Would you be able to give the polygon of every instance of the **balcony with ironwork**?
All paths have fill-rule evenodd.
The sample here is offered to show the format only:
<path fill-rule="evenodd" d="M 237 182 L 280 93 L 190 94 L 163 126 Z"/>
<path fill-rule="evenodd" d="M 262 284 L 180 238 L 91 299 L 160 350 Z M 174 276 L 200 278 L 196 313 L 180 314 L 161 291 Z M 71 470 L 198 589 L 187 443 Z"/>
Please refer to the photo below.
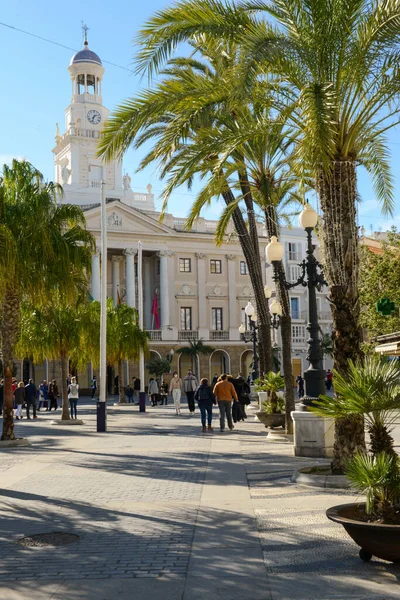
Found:
<path fill-rule="evenodd" d="M 192 330 L 180 330 L 178 333 L 178 341 L 198 341 L 199 337 L 198 331 Z"/>
<path fill-rule="evenodd" d="M 229 331 L 219 330 L 212 330 L 214 331 L 210 331 L 210 340 L 213 341 L 225 341 L 229 340 Z"/>
<path fill-rule="evenodd" d="M 150 340 L 154 342 L 155 341 L 161 341 L 162 339 L 161 334 L 162 334 L 161 330 L 148 330 L 148 334 L 150 335 Z"/>

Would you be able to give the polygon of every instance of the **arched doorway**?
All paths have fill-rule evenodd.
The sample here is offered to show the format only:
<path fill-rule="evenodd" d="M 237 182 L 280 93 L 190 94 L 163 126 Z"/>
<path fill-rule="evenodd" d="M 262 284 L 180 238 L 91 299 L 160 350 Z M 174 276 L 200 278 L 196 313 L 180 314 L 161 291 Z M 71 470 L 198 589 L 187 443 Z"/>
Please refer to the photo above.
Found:
<path fill-rule="evenodd" d="M 150 350 L 149 355 L 149 362 L 155 359 L 160 359 L 162 358 L 161 354 L 157 351 L 153 350 Z M 150 378 L 150 374 L 147 368 L 145 368 L 145 385 L 147 386 Z M 155 375 L 151 375 L 153 378 L 154 376 Z"/>
<path fill-rule="evenodd" d="M 195 359 L 187 355 L 179 353 L 178 356 L 178 373 L 181 378 L 185 377 L 188 371 L 191 370 L 196 376 L 199 379 L 201 375 L 200 372 L 200 364 L 198 355 Z M 196 367 L 194 366 L 196 363 Z"/>
<path fill-rule="evenodd" d="M 253 354 L 252 350 L 246 350 L 241 354 L 240 361 L 241 372 L 245 380 L 251 374 L 252 370 Z"/>
<path fill-rule="evenodd" d="M 226 373 L 230 374 L 230 357 L 228 353 L 224 350 L 217 349 L 210 355 L 209 362 L 209 377 L 211 382 L 215 374 L 222 375 L 220 374 Z"/>

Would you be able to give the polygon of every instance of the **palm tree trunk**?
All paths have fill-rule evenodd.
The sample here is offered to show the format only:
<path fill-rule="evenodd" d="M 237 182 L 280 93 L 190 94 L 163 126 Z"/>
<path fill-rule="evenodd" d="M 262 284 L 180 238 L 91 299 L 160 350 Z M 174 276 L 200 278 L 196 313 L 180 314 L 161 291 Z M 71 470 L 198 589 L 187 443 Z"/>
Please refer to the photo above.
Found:
<path fill-rule="evenodd" d="M 266 373 L 272 370 L 273 365 L 269 308 L 265 298 L 260 254 L 258 247 L 256 252 L 241 212 L 238 207 L 234 212 L 232 217 L 237 235 L 248 267 L 250 280 L 254 293 L 258 318 L 258 342 L 259 364 L 261 374 Z M 234 196 L 231 190 L 227 190 L 223 195 L 224 201 L 228 205 L 235 200 Z"/>
<path fill-rule="evenodd" d="M 361 346 L 360 308 L 358 287 L 359 281 L 359 264 L 358 233 L 356 221 L 356 164 L 352 161 L 338 161 L 334 162 L 332 173 L 329 176 L 321 172 L 317 182 L 317 187 L 320 198 L 324 224 L 321 231 L 324 272 L 330 288 L 330 298 L 334 330 L 333 339 L 333 348 L 334 368 L 342 375 L 346 373 L 349 359 L 354 361 L 362 357 Z M 364 419 L 362 417 L 355 419 L 338 419 L 335 423 L 335 434 L 334 455 L 332 466 L 333 472 L 342 472 L 345 460 L 358 451 L 365 451 Z"/>
<path fill-rule="evenodd" d="M 278 274 L 279 278 L 276 285 L 278 299 L 282 308 L 282 316 L 280 320 L 281 335 L 282 341 L 282 365 L 285 384 L 285 425 L 287 434 L 293 435 L 293 420 L 291 414 L 295 409 L 295 393 L 292 362 L 292 331 L 289 296 L 288 291 L 283 282 L 285 279 L 285 272 L 282 262 L 278 267 Z M 279 237 L 279 232 L 276 208 L 272 205 L 268 205 L 265 210 L 265 221 L 267 233 L 269 238 L 273 236 Z"/>
<path fill-rule="evenodd" d="M 119 359 L 118 364 L 118 385 L 119 399 L 119 403 L 127 403 L 127 402 L 124 389 L 123 380 L 123 361 Z"/>
<path fill-rule="evenodd" d="M 60 357 L 61 363 L 61 370 L 62 384 L 61 388 L 62 390 L 62 409 L 61 420 L 70 420 L 68 392 L 67 378 L 68 376 L 68 358 L 64 354 Z"/>
<path fill-rule="evenodd" d="M 1 440 L 15 440 L 14 427 L 12 381 L 13 360 L 15 356 L 15 346 L 19 332 L 20 303 L 18 294 L 11 284 L 6 288 L 2 308 L 1 338 L 3 366 L 4 386 L 3 421 L 3 428 Z"/>

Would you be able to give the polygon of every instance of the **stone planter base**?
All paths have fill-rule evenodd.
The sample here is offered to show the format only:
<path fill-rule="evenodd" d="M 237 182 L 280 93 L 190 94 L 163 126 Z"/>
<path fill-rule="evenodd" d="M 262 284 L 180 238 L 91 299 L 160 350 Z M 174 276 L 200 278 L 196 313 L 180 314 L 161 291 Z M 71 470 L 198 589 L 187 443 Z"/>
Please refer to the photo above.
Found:
<path fill-rule="evenodd" d="M 297 456 L 323 458 L 329 458 L 333 456 L 334 433 L 334 420 L 317 416 L 307 411 L 294 411 L 291 413 L 294 424 L 294 455 Z"/>
<path fill-rule="evenodd" d="M 1 441 L 0 439 L 0 449 L 12 448 L 16 447 L 27 446 L 31 445 L 27 438 L 16 438 L 18 439 L 11 440 L 7 440 Z"/>
<path fill-rule="evenodd" d="M 345 475 L 335 475 L 331 474 L 329 464 L 325 465 L 326 466 L 320 464 L 300 469 L 294 472 L 291 481 L 300 485 L 308 487 L 313 487 L 325 489 L 340 489 L 345 490 L 350 488 L 350 484 L 349 481 Z"/>
<path fill-rule="evenodd" d="M 73 426 L 78 425 L 82 425 L 84 424 L 83 420 L 77 419 L 71 419 L 69 420 L 55 420 L 51 421 L 51 424 L 54 425 L 68 426 L 72 425 Z"/>

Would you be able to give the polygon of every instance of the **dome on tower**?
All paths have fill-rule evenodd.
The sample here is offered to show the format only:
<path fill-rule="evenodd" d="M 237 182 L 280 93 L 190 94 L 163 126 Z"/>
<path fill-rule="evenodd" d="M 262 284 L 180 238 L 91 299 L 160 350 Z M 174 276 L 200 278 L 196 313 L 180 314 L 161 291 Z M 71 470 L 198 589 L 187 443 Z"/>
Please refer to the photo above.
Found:
<path fill-rule="evenodd" d="M 101 60 L 97 54 L 89 49 L 87 42 L 85 42 L 84 48 L 76 53 L 71 59 L 70 65 L 77 64 L 85 62 L 86 63 L 93 63 L 97 64 L 102 65 Z"/>

